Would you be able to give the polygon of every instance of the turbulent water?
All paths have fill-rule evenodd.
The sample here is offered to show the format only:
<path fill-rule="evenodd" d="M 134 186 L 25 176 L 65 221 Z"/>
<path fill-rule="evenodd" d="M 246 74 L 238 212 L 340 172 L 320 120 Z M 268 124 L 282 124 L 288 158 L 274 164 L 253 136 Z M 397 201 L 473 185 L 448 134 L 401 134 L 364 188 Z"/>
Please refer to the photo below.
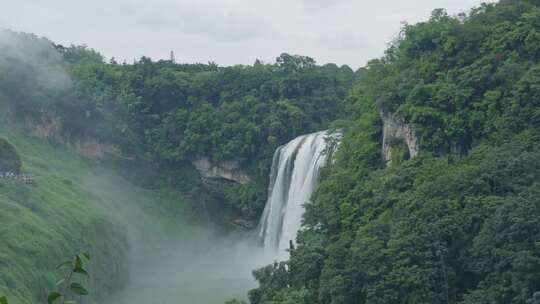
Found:
<path fill-rule="evenodd" d="M 269 199 L 265 208 L 259 233 L 265 245 L 264 249 L 254 244 L 248 234 L 236 235 L 225 238 L 221 235 L 216 234 L 213 228 L 205 228 L 185 223 L 180 219 L 169 225 L 163 225 L 162 214 L 149 212 L 154 207 L 154 202 L 146 202 L 146 198 L 130 191 L 116 178 L 104 176 L 89 179 L 85 185 L 105 202 L 115 202 L 115 218 L 126 226 L 127 240 L 130 252 L 126 258 L 129 264 L 130 279 L 124 289 L 114 294 L 103 303 L 120 304 L 166 303 L 217 304 L 232 298 L 246 300 L 247 291 L 258 286 L 252 275 L 252 270 L 265 266 L 276 260 L 285 260 L 288 256 L 289 241 L 294 241 L 301 226 L 301 220 L 304 210 L 303 204 L 308 201 L 317 184 L 320 169 L 326 164 L 340 136 L 321 132 L 299 137 L 276 150 L 270 180 Z"/>
<path fill-rule="evenodd" d="M 304 210 L 304 204 L 308 202 L 317 185 L 320 169 L 325 166 L 339 139 L 339 134 L 329 134 L 327 130 L 298 137 L 287 144 L 277 149 L 274 155 L 270 180 L 269 197 L 262 216 L 260 224 L 259 237 L 265 248 L 269 251 L 273 251 L 278 260 L 285 260 L 288 256 L 287 250 L 290 246 L 291 242 L 295 242 L 296 236 L 301 227 L 301 223 Z"/>

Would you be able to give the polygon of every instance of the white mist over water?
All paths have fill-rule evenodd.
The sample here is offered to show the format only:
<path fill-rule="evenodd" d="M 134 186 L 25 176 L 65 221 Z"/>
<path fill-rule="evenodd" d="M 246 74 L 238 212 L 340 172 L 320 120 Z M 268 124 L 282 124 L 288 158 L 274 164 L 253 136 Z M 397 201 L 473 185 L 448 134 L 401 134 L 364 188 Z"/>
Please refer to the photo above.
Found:
<path fill-rule="evenodd" d="M 247 300 L 247 294 L 250 289 L 257 287 L 257 283 L 252 275 L 252 271 L 273 262 L 272 257 L 266 254 L 263 249 L 252 243 L 249 233 L 222 234 L 215 226 L 190 223 L 182 214 L 174 215 L 165 215 L 159 206 L 160 201 L 152 198 L 146 190 L 135 191 L 131 183 L 108 171 L 99 171 L 84 179 L 84 184 L 98 198 L 95 203 L 107 210 L 111 210 L 109 215 L 110 219 L 124 228 L 126 237 L 127 251 L 123 263 L 128 269 L 123 270 L 128 277 L 123 289 L 110 293 L 108 298 L 98 304 L 220 304 L 232 298 Z M 96 273 L 95 277 L 99 278 L 100 273 Z"/>
<path fill-rule="evenodd" d="M 269 197 L 260 222 L 259 237 L 267 251 L 272 251 L 278 260 L 284 260 L 288 258 L 287 249 L 295 242 L 297 233 L 301 229 L 302 219 L 304 212 L 304 204 L 310 201 L 311 196 L 316 188 L 320 171 L 326 164 L 335 147 L 334 143 L 339 142 L 340 134 L 330 134 L 327 130 L 298 137 L 287 144 L 277 149 L 274 155 L 270 180 Z"/>
<path fill-rule="evenodd" d="M 181 216 L 163 219 L 157 204 L 147 196 L 132 192 L 123 179 L 105 174 L 88 179 L 85 183 L 108 209 L 115 210 L 111 215 L 116 221 L 125 225 L 128 247 L 129 281 L 123 290 L 111 295 L 104 303 L 117 304 L 175 303 L 184 304 L 220 304 L 231 298 L 247 300 L 247 291 L 258 286 L 251 272 L 278 260 L 288 259 L 289 242 L 295 240 L 304 212 L 304 203 L 308 202 L 317 185 L 320 169 L 326 165 L 340 136 L 325 131 L 301 136 L 276 150 L 270 180 L 269 197 L 261 222 L 259 233 L 265 247 L 255 244 L 249 233 L 226 235 L 216 233 L 216 227 L 202 227 L 185 223 Z"/>

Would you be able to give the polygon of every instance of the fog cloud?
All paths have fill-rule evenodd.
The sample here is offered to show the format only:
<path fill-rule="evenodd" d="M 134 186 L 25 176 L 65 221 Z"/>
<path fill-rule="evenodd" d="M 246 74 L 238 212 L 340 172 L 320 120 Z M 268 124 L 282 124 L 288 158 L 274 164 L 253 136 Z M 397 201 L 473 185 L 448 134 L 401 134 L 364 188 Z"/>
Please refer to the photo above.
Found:
<path fill-rule="evenodd" d="M 62 91 L 68 89 L 71 85 L 71 80 L 63 64 L 63 58 L 50 43 L 49 41 L 30 35 L 21 36 L 11 31 L 7 31 L 0 30 L 0 79 L 3 79 L 8 84 L 14 81 L 20 84 L 24 81 L 28 85 L 34 85 L 44 90 L 55 91 Z"/>

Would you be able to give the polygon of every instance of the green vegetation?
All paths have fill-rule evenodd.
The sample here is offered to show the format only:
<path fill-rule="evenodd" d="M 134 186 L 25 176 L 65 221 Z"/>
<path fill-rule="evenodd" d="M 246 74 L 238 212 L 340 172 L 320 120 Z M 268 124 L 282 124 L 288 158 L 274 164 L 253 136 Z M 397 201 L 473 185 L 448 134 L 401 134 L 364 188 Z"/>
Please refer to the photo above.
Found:
<path fill-rule="evenodd" d="M 83 99 L 90 99 L 88 107 L 90 114 L 84 123 L 87 127 L 90 118 L 109 125 L 109 130 L 117 142 L 122 142 L 126 151 L 139 150 L 155 160 L 173 162 L 189 160 L 198 156 L 206 156 L 218 161 L 234 159 L 248 165 L 272 154 L 277 145 L 282 144 L 298 135 L 326 127 L 330 122 L 342 115 L 344 99 L 353 80 L 354 74 L 350 68 L 331 65 L 317 66 L 311 58 L 282 54 L 274 64 L 256 63 L 252 66 L 219 67 L 214 64 L 176 64 L 169 61 L 154 62 L 144 57 L 132 65 L 106 64 L 100 61 L 80 60 L 73 62 L 70 67 L 75 83 L 76 92 Z M 89 51 L 73 48 L 59 48 L 66 58 L 72 57 L 74 52 L 86 57 Z"/>
<path fill-rule="evenodd" d="M 105 292 L 118 286 L 126 274 L 118 273 L 111 267 L 110 260 L 119 260 L 125 252 L 125 241 L 122 229 L 108 220 L 102 210 L 92 203 L 96 199 L 81 183 L 81 177 L 75 177 L 89 169 L 89 164 L 64 148 L 54 148 L 37 140 L 32 140 L 18 133 L 0 129 L 0 134 L 16 144 L 23 160 L 23 170 L 34 175 L 35 183 L 31 185 L 24 184 L 9 180 L 0 182 L 0 220 L 2 224 L 0 231 L 2 246 L 0 264 L 0 293 L 7 295 L 11 303 L 29 303 L 44 299 L 48 291 L 52 289 L 55 281 L 54 272 L 55 264 L 68 253 L 75 252 L 77 248 L 83 248 L 87 251 L 97 253 L 91 266 L 92 271 L 105 274 L 103 279 L 89 282 L 93 289 Z M 96 299 L 101 295 L 95 294 Z"/>
<path fill-rule="evenodd" d="M 391 143 L 390 144 L 391 165 L 398 165 L 402 163 L 404 161 L 410 159 L 410 155 L 407 144 L 402 140 L 398 140 L 398 141 Z"/>
<path fill-rule="evenodd" d="M 66 254 L 74 253 L 81 249 L 92 254 L 92 260 L 88 265 L 88 269 L 93 275 L 88 282 L 91 301 L 99 301 L 123 286 L 130 272 L 126 261 L 127 241 L 122 219 L 128 209 L 141 209 L 148 221 L 160 223 L 164 231 L 173 231 L 177 237 L 191 233 L 188 221 L 191 216 L 183 199 L 178 193 L 164 189 L 147 190 L 136 186 L 121 177 L 108 167 L 83 158 L 67 147 L 52 144 L 33 138 L 18 130 L 0 128 L 0 136 L 7 138 L 16 146 L 23 161 L 23 170 L 34 176 L 34 184 L 29 185 L 9 180 L 0 182 L 0 238 L 2 245 L 0 252 L 0 294 L 6 295 L 12 304 L 24 304 L 42 301 L 53 288 L 56 281 L 54 270 L 57 262 L 63 260 Z"/>
<path fill-rule="evenodd" d="M 78 303 L 73 299 L 76 297 L 86 296 L 89 294 L 88 290 L 84 287 L 83 282 L 84 280 L 89 278 L 89 274 L 85 267 L 86 262 L 90 261 L 90 255 L 87 253 L 75 254 L 71 259 L 58 265 L 56 269 L 64 272 L 64 273 L 61 279 L 55 284 L 58 290 L 49 292 L 47 298 L 47 303 L 50 304 L 58 303 L 65 304 L 73 304 Z"/>
<path fill-rule="evenodd" d="M 200 157 L 209 157 L 215 162 L 230 160 L 238 161 L 253 178 L 253 182 L 245 186 L 227 187 L 219 199 L 246 216 L 256 218 L 262 209 L 265 202 L 267 178 L 274 149 L 299 135 L 326 128 L 331 121 L 343 116 L 343 101 L 352 83 L 354 74 L 350 68 L 331 65 L 317 66 L 311 58 L 282 54 L 273 65 L 258 62 L 251 66 L 218 67 L 213 64 L 175 64 L 169 61 L 154 62 L 144 57 L 132 65 L 105 64 L 99 61 L 81 61 L 71 64 L 71 72 L 76 82 L 77 94 L 91 106 L 89 118 L 83 120 L 84 125 L 103 125 L 100 137 L 109 136 L 126 151 L 162 167 L 184 169 L 187 162 Z M 82 50 L 75 48 L 61 49 L 67 59 Z"/>
<path fill-rule="evenodd" d="M 401 36 L 382 59 L 373 61 L 359 72 L 359 81 L 349 99 L 349 106 L 357 113 L 350 120 L 335 164 L 325 172 L 320 186 L 305 216 L 305 229 L 300 234 L 288 262 L 268 266 L 255 272 L 261 287 L 250 292 L 251 304 L 307 303 L 536 303 L 540 294 L 540 124 L 538 120 L 540 93 L 539 79 L 540 13 L 539 1 L 507 1 L 483 5 L 467 15 L 451 17 L 441 10 L 435 11 L 429 21 L 404 27 Z M 420 142 L 421 154 L 410 160 L 403 160 L 385 169 L 381 156 L 381 110 L 398 113 L 414 126 Z"/>
<path fill-rule="evenodd" d="M 75 276 L 79 275 L 89 279 L 89 274 L 85 268 L 85 261 L 90 261 L 90 256 L 87 252 L 81 254 L 77 254 L 71 259 L 57 266 L 57 270 L 64 270 L 64 275 L 55 285 L 63 291 L 52 291 L 48 293 L 46 300 L 47 304 L 52 304 L 60 302 L 62 304 L 73 304 L 78 303 L 74 300 L 68 300 L 68 298 L 72 298 L 75 296 L 88 296 L 88 290 L 83 285 L 80 278 L 76 278 Z M 0 304 L 8 304 L 8 299 L 3 295 L 0 299 Z"/>
<path fill-rule="evenodd" d="M 16 174 L 20 173 L 21 167 L 22 165 L 20 157 L 16 149 L 8 140 L 4 138 L 0 138 L 0 172 L 11 172 Z"/>
<path fill-rule="evenodd" d="M 69 142 L 92 137 L 119 146 L 127 158 L 99 164 L 78 157 L 69 149 L 29 139 L 20 132 L 0 130 L 0 134 L 16 145 L 25 171 L 35 175 L 36 185 L 23 185 L 10 180 L 0 183 L 0 233 L 0 291 L 17 304 L 37 300 L 54 285 L 49 263 L 78 248 L 95 253 L 90 268 L 103 280 L 90 280 L 90 288 L 106 294 L 122 283 L 127 270 L 110 261 L 122 260 L 125 243 L 122 227 L 111 223 L 125 215 L 120 206 L 138 206 L 165 226 L 184 226 L 186 217 L 231 210 L 256 219 L 263 206 L 272 153 L 276 147 L 301 134 L 330 127 L 346 131 L 334 164 L 323 172 L 319 188 L 305 214 L 305 223 L 289 261 L 273 264 L 253 272 L 260 286 L 249 293 L 251 304 L 310 303 L 318 304 L 383 303 L 540 303 L 540 13 L 539 0 L 503 0 L 496 4 L 485 4 L 464 15 L 450 16 L 443 10 L 434 11 L 429 21 L 404 27 L 384 56 L 355 73 L 346 66 L 316 65 L 312 58 L 283 54 L 272 64 L 257 62 L 251 66 L 218 67 L 214 64 L 179 64 L 169 61 L 154 62 L 145 56 L 133 64 L 104 63 L 100 54 L 84 47 L 64 47 L 31 35 L 2 32 L 12 43 L 1 45 L 0 54 L 0 99 L 3 119 L 17 119 L 47 126 L 46 134 Z M 400 141 L 392 144 L 392 167 L 386 168 L 381 156 L 382 112 L 396 114 L 414 127 L 420 146 L 420 155 L 411 159 L 406 144 Z M 254 181 L 244 186 L 201 181 L 190 161 L 205 156 L 216 162 L 235 160 L 249 171 Z M 112 172 L 108 167 L 119 168 L 136 186 Z M 2 157 L 15 157 L 13 148 L 2 148 Z M 15 52 L 23 44 L 26 53 Z M 39 64 L 28 58 L 41 58 Z"/>
<path fill-rule="evenodd" d="M 356 75 L 349 67 L 330 64 L 319 66 L 309 57 L 281 54 L 272 65 L 258 61 L 250 66 L 219 67 L 213 63 L 205 64 L 178 64 L 164 60 L 156 62 L 144 57 L 132 64 L 105 63 L 99 53 L 85 47 L 56 45 L 45 39 L 32 35 L 3 31 L 0 36 L 6 42 L 0 49 L 0 98 L 19 120 L 33 120 L 35 124 L 46 124 L 53 138 L 60 137 L 67 141 L 92 138 L 119 146 L 125 155 L 150 163 L 159 170 L 166 170 L 173 176 L 181 175 L 191 161 L 200 157 L 208 157 L 215 162 L 230 160 L 238 161 L 254 180 L 250 185 L 217 189 L 219 200 L 245 216 L 255 218 L 263 208 L 271 160 L 274 149 L 299 135 L 327 128 L 332 121 L 345 116 L 344 101 Z M 189 180 L 176 181 L 175 187 L 184 187 L 189 183 L 194 189 L 206 186 Z M 242 199 L 228 199 L 238 196 Z"/>

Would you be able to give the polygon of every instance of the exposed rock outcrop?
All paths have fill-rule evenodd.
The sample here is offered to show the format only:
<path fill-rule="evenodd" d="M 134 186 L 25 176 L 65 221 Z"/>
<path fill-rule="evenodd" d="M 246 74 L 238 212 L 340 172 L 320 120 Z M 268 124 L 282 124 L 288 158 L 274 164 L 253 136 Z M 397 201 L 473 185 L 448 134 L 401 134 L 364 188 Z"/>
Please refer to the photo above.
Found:
<path fill-rule="evenodd" d="M 95 138 L 70 138 L 69 133 L 64 130 L 60 118 L 52 115 L 43 114 L 39 120 L 35 120 L 27 118 L 25 121 L 25 125 L 35 137 L 71 146 L 81 155 L 87 158 L 100 160 L 108 155 L 112 155 L 116 157 L 123 157 L 120 148 L 115 145 L 101 141 Z"/>
<path fill-rule="evenodd" d="M 192 161 L 193 164 L 200 173 L 202 177 L 207 178 L 220 178 L 235 182 L 240 184 L 244 184 L 249 183 L 250 179 L 247 173 L 242 170 L 238 162 L 232 161 L 226 161 L 218 163 L 213 163 L 209 158 L 205 157 L 201 157 Z"/>
<path fill-rule="evenodd" d="M 254 229 L 256 226 L 256 224 L 252 221 L 244 219 L 235 219 L 231 221 L 231 224 L 234 226 L 244 230 L 249 230 L 247 231 Z"/>
<path fill-rule="evenodd" d="M 101 142 L 95 139 L 91 139 L 78 140 L 73 144 L 77 152 L 81 155 L 87 158 L 93 159 L 97 159 L 99 160 L 104 158 L 105 156 L 110 155 L 121 158 L 123 157 L 120 148 L 114 145 L 106 143 Z"/>
<path fill-rule="evenodd" d="M 403 142 L 405 143 L 408 149 L 409 155 L 411 158 L 416 156 L 419 151 L 418 139 L 415 134 L 414 129 L 401 118 L 394 114 L 392 114 L 381 112 L 381 117 L 383 121 L 383 143 L 382 150 L 383 158 L 388 166 L 390 166 L 392 161 L 392 148 L 396 143 Z"/>
<path fill-rule="evenodd" d="M 62 124 L 60 118 L 50 115 L 45 115 L 44 113 L 38 121 L 28 118 L 25 121 L 25 126 L 30 129 L 33 135 L 39 138 L 43 139 L 52 140 L 56 142 L 63 142 L 62 133 Z"/>

